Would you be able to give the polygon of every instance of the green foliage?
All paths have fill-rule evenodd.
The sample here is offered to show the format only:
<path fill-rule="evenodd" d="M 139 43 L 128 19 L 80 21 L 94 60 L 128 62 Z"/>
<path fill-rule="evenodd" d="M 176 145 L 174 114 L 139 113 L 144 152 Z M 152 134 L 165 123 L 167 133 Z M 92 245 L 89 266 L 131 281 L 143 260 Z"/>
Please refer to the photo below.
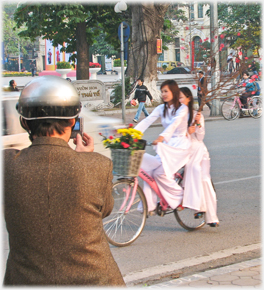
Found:
<path fill-rule="evenodd" d="M 110 99 L 113 104 L 116 105 L 121 103 L 122 101 L 122 85 L 120 84 L 115 84 L 113 87 L 113 91 L 111 93 Z M 127 77 L 125 79 L 125 96 L 129 96 L 128 95 L 131 91 L 131 86 L 130 79 L 131 78 Z"/>
<path fill-rule="evenodd" d="M 180 20 L 187 21 L 188 19 L 185 15 L 184 11 L 180 9 L 178 9 L 178 4 L 171 4 L 168 9 L 165 16 L 164 21 L 163 27 L 161 32 L 162 44 L 162 49 L 164 50 L 168 50 L 168 46 L 166 45 L 173 43 L 174 41 L 175 36 L 177 36 L 179 32 L 180 31 L 176 29 L 174 24 L 172 24 L 171 19 L 174 20 Z"/>
<path fill-rule="evenodd" d="M 121 60 L 119 57 L 118 59 L 114 59 L 114 65 L 112 66 L 117 67 L 121 67 Z M 126 68 L 127 64 L 127 62 L 125 59 L 124 61 L 124 65 Z"/>
<path fill-rule="evenodd" d="M 167 65 L 163 64 L 162 67 L 165 71 L 167 69 Z"/>
<path fill-rule="evenodd" d="M 256 2 L 253 4 L 247 4 L 227 2 L 228 3 L 222 3 L 218 5 L 218 13 L 219 27 L 225 27 L 224 33 L 225 35 L 225 42 L 229 44 L 233 48 L 241 47 L 244 50 L 253 49 L 251 50 L 259 49 L 261 45 L 261 13 L 262 9 L 261 4 Z M 239 37 L 237 34 L 239 31 L 241 34 Z M 208 16 L 211 11 L 207 11 Z"/>
<path fill-rule="evenodd" d="M 77 29 L 77 25 L 81 23 L 85 23 L 86 29 L 86 35 L 81 35 L 87 39 L 87 43 L 91 46 L 96 42 L 96 39 L 103 30 L 107 38 L 107 42 L 111 44 L 114 48 L 118 48 L 120 45 L 117 32 L 118 26 L 122 20 L 119 14 L 114 12 L 114 4 L 106 5 L 84 2 L 80 4 L 61 3 L 57 4 L 44 4 L 31 2 L 30 4 L 23 4 L 19 6 L 14 15 L 17 27 L 21 27 L 23 28 L 19 35 L 33 39 L 40 36 L 43 36 L 43 38 L 52 40 L 53 46 L 63 45 L 64 42 L 67 43 L 67 48 L 62 48 L 62 50 L 71 53 L 77 50 L 76 36 Z M 74 53 L 70 60 L 75 60 L 76 56 Z M 108 37 L 110 33 L 112 37 Z"/>
<path fill-rule="evenodd" d="M 4 10 L 2 15 L 3 17 L 2 25 L 3 23 L 3 39 L 5 50 L 5 54 L 8 55 L 13 54 L 18 55 L 19 53 L 19 44 L 20 46 L 20 52 L 27 56 L 27 52 L 26 48 L 28 47 L 32 47 L 33 43 L 28 39 L 27 38 L 19 37 L 19 33 L 22 29 L 14 29 L 14 28 L 16 24 L 14 20 L 13 19 L 13 13 L 14 9 L 13 5 L 6 5 L 4 7 L 7 13 Z"/>
<path fill-rule="evenodd" d="M 71 69 L 72 67 L 72 66 L 69 62 L 63 61 L 59 62 L 57 62 L 57 69 Z"/>

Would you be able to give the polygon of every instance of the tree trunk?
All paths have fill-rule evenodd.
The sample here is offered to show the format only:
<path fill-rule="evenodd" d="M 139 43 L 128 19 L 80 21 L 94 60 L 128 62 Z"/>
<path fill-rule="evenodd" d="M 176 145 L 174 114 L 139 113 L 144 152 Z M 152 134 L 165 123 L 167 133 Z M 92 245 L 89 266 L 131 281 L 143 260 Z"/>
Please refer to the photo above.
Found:
<path fill-rule="evenodd" d="M 85 22 L 83 22 L 77 24 L 76 32 L 76 36 L 77 56 L 77 63 L 76 76 L 76 80 L 85 80 L 89 79 L 89 46 L 87 41 L 86 32 L 86 26 Z"/>
<path fill-rule="evenodd" d="M 130 50 L 128 70 L 127 74 L 134 80 L 140 77 L 144 77 L 144 83 L 148 88 L 155 101 L 161 102 L 160 93 L 156 88 L 157 76 L 157 60 L 158 60 L 156 43 L 158 38 L 160 38 L 160 32 L 164 23 L 164 17 L 169 5 L 170 4 L 161 4 L 147 3 L 145 4 L 131 5 L 132 9 L 132 25 L 131 46 Z M 133 94 L 132 94 L 129 99 L 133 99 Z M 146 104 L 150 104 L 149 99 Z"/>

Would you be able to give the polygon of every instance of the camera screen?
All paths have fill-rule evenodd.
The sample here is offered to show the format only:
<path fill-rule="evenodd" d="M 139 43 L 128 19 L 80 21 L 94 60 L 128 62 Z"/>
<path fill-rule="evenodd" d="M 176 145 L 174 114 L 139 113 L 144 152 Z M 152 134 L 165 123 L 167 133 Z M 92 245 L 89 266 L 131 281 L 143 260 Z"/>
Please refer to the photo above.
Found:
<path fill-rule="evenodd" d="M 80 120 L 78 119 L 75 124 L 74 128 L 73 129 L 75 132 L 76 130 L 79 131 L 80 129 Z"/>

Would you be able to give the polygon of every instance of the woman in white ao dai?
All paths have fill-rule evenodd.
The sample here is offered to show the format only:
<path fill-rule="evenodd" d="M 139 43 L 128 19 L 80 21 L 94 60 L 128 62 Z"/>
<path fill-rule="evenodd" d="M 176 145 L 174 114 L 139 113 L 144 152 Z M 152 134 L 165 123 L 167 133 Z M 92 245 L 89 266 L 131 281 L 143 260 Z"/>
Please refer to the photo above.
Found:
<path fill-rule="evenodd" d="M 208 151 L 203 141 L 205 134 L 204 118 L 201 112 L 193 112 L 193 119 L 194 125 L 189 126 L 188 131 L 191 137 L 192 144 L 190 148 L 190 156 L 189 160 L 185 166 L 183 185 L 184 189 L 184 193 L 182 205 L 183 207 L 187 207 L 196 210 L 200 214 L 205 212 L 205 217 L 206 223 L 213 227 L 218 226 L 219 222 L 217 215 L 217 209 L 216 194 L 212 185 L 210 173 L 210 159 Z M 187 96 L 192 95 L 191 91 L 185 87 L 179 90 Z"/>
<path fill-rule="evenodd" d="M 191 145 L 191 141 L 187 134 L 188 122 L 188 118 L 192 118 L 192 109 L 190 117 L 188 106 L 180 103 L 179 96 L 179 89 L 177 83 L 172 80 L 167 80 L 161 84 L 161 94 L 164 104 L 160 105 L 154 109 L 152 113 L 134 128 L 143 132 L 156 120 L 160 117 L 162 125 L 165 129 L 153 143 L 157 155 L 155 156 L 145 153 L 142 160 L 141 168 L 147 172 L 150 176 L 154 178 L 162 195 L 172 209 L 174 209 L 181 204 L 183 195 L 183 190 L 175 181 L 174 175 L 180 168 L 186 164 L 189 158 L 189 149 Z M 147 202 L 149 212 L 154 211 L 157 205 L 157 196 L 148 184 L 144 181 L 144 192 Z M 191 101 L 191 109 L 193 103 Z"/>

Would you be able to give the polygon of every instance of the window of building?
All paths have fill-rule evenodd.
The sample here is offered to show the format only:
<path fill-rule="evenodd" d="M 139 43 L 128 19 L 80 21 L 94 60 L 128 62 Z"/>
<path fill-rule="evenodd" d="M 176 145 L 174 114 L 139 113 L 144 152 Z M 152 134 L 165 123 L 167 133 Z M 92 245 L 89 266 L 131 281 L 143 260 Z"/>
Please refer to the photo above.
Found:
<path fill-rule="evenodd" d="M 175 49 L 175 55 L 176 61 L 179 61 L 180 63 L 180 49 Z"/>
<path fill-rule="evenodd" d="M 200 39 L 202 39 L 198 36 L 195 36 L 193 40 L 194 40 L 194 44 L 195 50 L 199 50 L 200 48 L 200 44 L 201 46 Z"/>
<path fill-rule="evenodd" d="M 164 52 L 158 56 L 158 61 L 164 61 Z"/>
<path fill-rule="evenodd" d="M 180 38 L 176 37 L 178 38 L 175 38 L 175 47 L 178 48 L 180 47 Z"/>
<path fill-rule="evenodd" d="M 203 4 L 198 4 L 198 18 L 203 18 Z"/>
<path fill-rule="evenodd" d="M 192 4 L 190 4 L 189 8 L 190 6 L 189 10 L 190 8 L 190 19 L 193 20 L 194 18 L 194 5 Z"/>

